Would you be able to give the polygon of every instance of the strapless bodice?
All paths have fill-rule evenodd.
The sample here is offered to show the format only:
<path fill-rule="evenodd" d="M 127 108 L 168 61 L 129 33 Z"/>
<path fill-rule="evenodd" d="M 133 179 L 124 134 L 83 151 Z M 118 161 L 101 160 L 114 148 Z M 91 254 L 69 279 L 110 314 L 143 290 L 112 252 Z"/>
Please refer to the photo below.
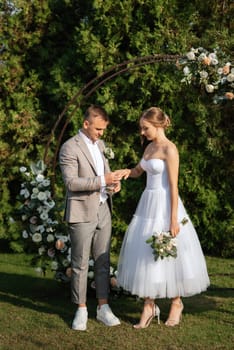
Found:
<path fill-rule="evenodd" d="M 157 190 L 164 189 L 168 187 L 168 179 L 166 163 L 164 160 L 160 159 L 152 159 L 146 160 L 142 158 L 140 163 L 141 167 L 145 170 L 147 174 L 147 178 L 146 189 L 149 190 Z"/>

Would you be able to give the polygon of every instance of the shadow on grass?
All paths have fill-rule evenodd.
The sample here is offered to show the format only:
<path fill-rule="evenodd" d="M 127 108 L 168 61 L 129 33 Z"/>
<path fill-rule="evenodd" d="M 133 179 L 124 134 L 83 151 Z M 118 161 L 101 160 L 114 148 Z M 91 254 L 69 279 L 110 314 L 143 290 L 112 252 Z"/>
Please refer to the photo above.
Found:
<path fill-rule="evenodd" d="M 9 303 L 16 306 L 31 309 L 40 312 L 51 314 L 57 314 L 69 327 L 74 314 L 75 307 L 70 300 L 70 284 L 62 284 L 55 280 L 41 277 L 34 277 L 25 275 L 4 273 L 0 272 L 0 296 L 1 302 Z M 204 313 L 210 310 L 221 309 L 217 305 L 216 298 L 233 298 L 233 288 L 220 288 L 212 285 L 207 292 L 191 297 L 183 299 L 185 307 L 185 313 L 190 314 L 197 314 Z M 111 293 L 110 298 L 110 302 L 113 312 L 125 322 L 130 323 L 135 323 L 138 319 L 142 310 L 143 301 L 129 295 L 123 294 L 118 295 Z M 88 302 L 89 317 L 95 319 L 96 317 L 96 303 L 95 290 L 88 292 Z M 161 299 L 156 301 L 161 310 L 162 321 L 166 320 L 169 310 L 171 301 L 167 299 Z"/>
<path fill-rule="evenodd" d="M 1 302 L 9 303 L 16 306 L 27 308 L 40 312 L 52 314 L 58 314 L 66 323 L 70 323 L 72 308 L 70 304 L 70 294 L 69 285 L 61 285 L 58 281 L 41 277 L 35 277 L 17 274 L 11 274 L 0 272 L 0 298 Z"/>

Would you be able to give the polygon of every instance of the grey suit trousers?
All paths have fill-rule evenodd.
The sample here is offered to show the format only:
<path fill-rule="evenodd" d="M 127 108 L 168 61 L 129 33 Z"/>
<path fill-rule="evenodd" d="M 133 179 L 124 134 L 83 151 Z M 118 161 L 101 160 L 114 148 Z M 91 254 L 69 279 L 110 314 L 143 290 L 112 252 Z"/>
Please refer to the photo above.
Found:
<path fill-rule="evenodd" d="M 96 297 L 99 299 L 107 299 L 109 294 L 110 261 L 110 251 L 111 229 L 111 213 L 107 202 L 99 205 L 96 221 L 91 222 L 73 223 L 69 224 L 70 237 L 71 241 L 71 265 L 72 269 L 71 286 L 71 300 L 76 304 L 86 303 L 87 293 L 87 279 L 90 255 L 92 255 L 95 263 L 94 268 L 96 291 Z"/>

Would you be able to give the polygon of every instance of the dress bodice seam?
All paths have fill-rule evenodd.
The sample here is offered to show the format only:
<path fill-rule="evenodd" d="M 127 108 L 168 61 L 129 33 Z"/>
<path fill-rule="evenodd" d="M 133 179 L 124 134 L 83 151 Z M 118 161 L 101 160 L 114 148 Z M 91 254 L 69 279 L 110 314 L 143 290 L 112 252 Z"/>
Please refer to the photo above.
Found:
<path fill-rule="evenodd" d="M 141 159 L 145 161 L 154 160 L 158 160 L 165 161 L 165 159 L 157 158 L 153 158 L 147 159 L 143 158 Z"/>

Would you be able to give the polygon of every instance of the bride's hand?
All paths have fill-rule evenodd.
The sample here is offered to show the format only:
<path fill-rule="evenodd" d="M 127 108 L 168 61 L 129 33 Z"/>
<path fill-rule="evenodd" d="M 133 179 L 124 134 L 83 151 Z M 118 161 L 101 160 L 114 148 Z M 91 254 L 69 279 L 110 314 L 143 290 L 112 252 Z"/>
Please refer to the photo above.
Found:
<path fill-rule="evenodd" d="M 131 170 L 129 169 L 120 169 L 113 172 L 115 173 L 115 174 L 121 177 L 122 180 L 122 178 L 126 179 L 128 178 L 131 172 Z"/>
<path fill-rule="evenodd" d="M 174 224 L 171 224 L 170 231 L 172 236 L 175 237 L 179 234 L 180 228 L 179 224 L 177 222 L 176 224 L 172 225 Z"/>

